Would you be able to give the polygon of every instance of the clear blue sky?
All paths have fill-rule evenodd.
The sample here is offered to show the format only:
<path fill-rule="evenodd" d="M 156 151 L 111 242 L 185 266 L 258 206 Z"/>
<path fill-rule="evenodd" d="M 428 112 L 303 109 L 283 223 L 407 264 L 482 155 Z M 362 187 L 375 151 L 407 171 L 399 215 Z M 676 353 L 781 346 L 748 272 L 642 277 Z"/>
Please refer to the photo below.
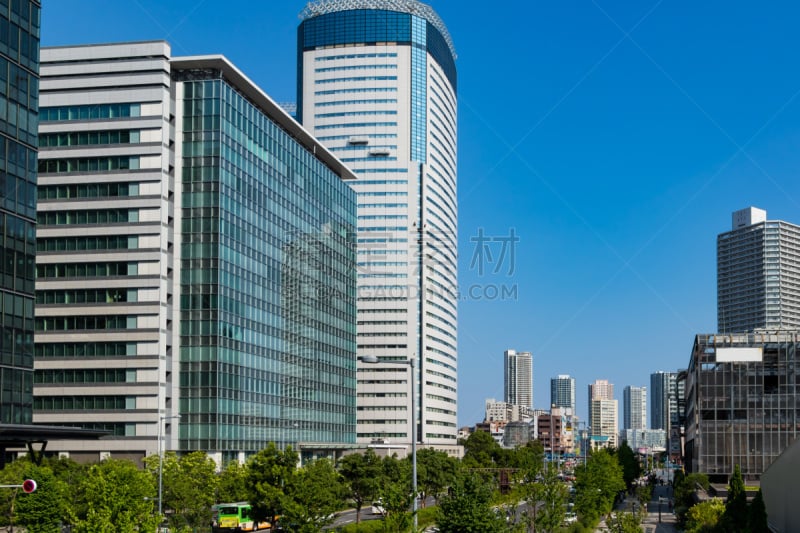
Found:
<path fill-rule="evenodd" d="M 482 418 L 485 397 L 502 398 L 502 353 L 507 347 L 534 352 L 535 407 L 549 405 L 549 378 L 568 373 L 577 379 L 578 414 L 586 417 L 587 384 L 595 379 L 608 379 L 615 385 L 622 421 L 622 390 L 626 385 L 649 386 L 649 373 L 686 367 L 695 333 L 714 332 L 716 325 L 715 238 L 730 228 L 730 212 L 752 205 L 766 209 L 770 218 L 800 223 L 800 69 L 798 65 L 800 5 L 795 2 L 693 1 L 643 1 L 572 0 L 552 2 L 487 2 L 435 0 L 431 2 L 450 30 L 458 53 L 459 89 L 459 201 L 460 284 L 464 292 L 459 309 L 459 424 L 472 424 Z M 297 15 L 306 4 L 297 0 L 127 0 L 51 0 L 43 6 L 42 45 L 55 45 L 155 39 L 168 39 L 175 55 L 223 53 L 277 101 L 295 101 Z M 503 286 L 518 297 L 491 299 Z M 512 266 L 508 236 L 517 235 Z M 475 258 L 476 248 L 488 254 Z"/>

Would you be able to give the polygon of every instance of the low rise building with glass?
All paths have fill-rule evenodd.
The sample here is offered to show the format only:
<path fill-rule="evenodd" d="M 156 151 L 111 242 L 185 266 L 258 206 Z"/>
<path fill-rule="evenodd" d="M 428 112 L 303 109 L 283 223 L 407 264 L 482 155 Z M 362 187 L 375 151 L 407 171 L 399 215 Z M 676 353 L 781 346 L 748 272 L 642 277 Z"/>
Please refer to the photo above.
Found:
<path fill-rule="evenodd" d="M 140 459 L 161 449 L 204 450 L 221 461 L 253 454 L 272 441 L 281 446 L 300 443 L 355 443 L 355 195 L 346 182 L 355 176 L 239 70 L 222 56 L 173 57 L 165 41 L 47 48 L 42 50 L 42 108 L 37 276 L 35 421 L 107 429 L 114 437 L 95 442 L 63 441 L 52 448 L 91 461 L 110 455 Z"/>
<path fill-rule="evenodd" d="M 740 334 L 711 334 L 697 335 L 693 345 L 686 383 L 685 466 L 688 472 L 706 473 L 712 482 L 726 483 L 738 464 L 745 481 L 757 481 L 770 466 L 800 435 L 800 374 L 798 370 L 798 354 L 800 350 L 800 334 L 796 331 L 757 332 Z"/>

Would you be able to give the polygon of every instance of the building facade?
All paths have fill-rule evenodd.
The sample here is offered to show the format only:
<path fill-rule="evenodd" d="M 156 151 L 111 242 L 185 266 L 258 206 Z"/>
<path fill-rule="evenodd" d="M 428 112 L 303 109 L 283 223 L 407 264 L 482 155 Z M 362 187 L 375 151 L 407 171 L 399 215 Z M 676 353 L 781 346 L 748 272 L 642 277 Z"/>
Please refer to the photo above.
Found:
<path fill-rule="evenodd" d="M 651 411 L 650 418 L 651 429 L 661 429 L 666 431 L 670 430 L 672 420 L 677 414 L 677 385 L 676 383 L 677 373 L 673 372 L 658 371 L 650 375 L 650 389 L 651 393 L 650 406 Z"/>
<path fill-rule="evenodd" d="M 206 451 L 221 462 L 254 453 L 270 441 L 283 445 L 304 441 L 355 443 L 355 195 L 345 181 L 356 177 L 223 56 L 172 58 L 167 42 L 144 42 L 42 49 L 41 143 L 37 248 L 35 422 L 108 430 L 114 438 L 93 442 L 64 441 L 51 445 L 52 451 L 70 451 L 77 459 L 96 460 L 110 454 L 139 460 L 164 446 L 169 449 Z"/>
<path fill-rule="evenodd" d="M 560 375 L 555 378 L 551 378 L 551 406 L 561 407 L 571 409 L 574 414 L 576 407 L 576 388 L 575 379 L 567 375 Z"/>
<path fill-rule="evenodd" d="M 358 355 L 375 357 L 382 363 L 403 363 L 414 357 L 415 379 L 409 380 L 409 365 L 358 363 L 358 442 L 382 438 L 442 445 L 457 445 L 457 200 L 456 195 L 457 83 L 454 49 L 448 31 L 436 13 L 428 6 L 414 0 L 325 0 L 307 4 L 298 31 L 298 115 L 304 126 L 356 173 L 358 179 L 351 184 L 358 197 Z M 412 431 L 410 425 L 412 403 L 416 404 L 418 426 Z"/>
<path fill-rule="evenodd" d="M 507 403 L 533 408 L 533 360 L 531 352 L 518 352 L 514 350 L 506 350 L 504 353 L 504 396 Z"/>
<path fill-rule="evenodd" d="M 625 386 L 623 393 L 623 404 L 624 412 L 623 429 L 645 429 L 647 426 L 647 387 Z"/>
<path fill-rule="evenodd" d="M 687 402 L 685 464 L 687 472 L 705 472 L 712 482 L 726 482 L 738 464 L 745 479 L 755 481 L 786 448 L 800 436 L 800 409 L 797 402 L 800 397 L 800 374 L 798 370 L 798 354 L 800 350 L 800 334 L 793 331 L 731 335 L 696 335 L 687 375 Z"/>
<path fill-rule="evenodd" d="M 751 207 L 732 213 L 732 230 L 717 236 L 717 270 L 718 332 L 723 333 L 743 333 L 761 329 L 774 330 L 800 330 L 800 268 L 796 267 L 800 259 L 800 226 L 786 222 L 768 220 L 766 211 Z"/>
<path fill-rule="evenodd" d="M 619 427 L 618 422 L 618 404 L 617 400 L 611 399 L 591 399 L 591 412 L 590 425 L 592 437 L 602 437 L 605 445 L 615 448 L 618 444 Z"/>
<path fill-rule="evenodd" d="M 595 380 L 594 382 L 588 385 L 588 419 L 591 428 L 592 425 L 594 400 L 614 400 L 614 386 L 606 380 Z"/>
<path fill-rule="evenodd" d="M 41 1 L 24 0 L 13 2 L 0 2 L 0 25 L 4 31 L 0 33 L 0 166 L 4 182 L 0 204 L 0 248 L 2 255 L 0 288 L 2 340 L 0 347 L 0 424 L 28 425 L 32 423 L 34 370 L 34 297 L 36 242 L 37 130 L 38 121 L 39 47 Z"/>

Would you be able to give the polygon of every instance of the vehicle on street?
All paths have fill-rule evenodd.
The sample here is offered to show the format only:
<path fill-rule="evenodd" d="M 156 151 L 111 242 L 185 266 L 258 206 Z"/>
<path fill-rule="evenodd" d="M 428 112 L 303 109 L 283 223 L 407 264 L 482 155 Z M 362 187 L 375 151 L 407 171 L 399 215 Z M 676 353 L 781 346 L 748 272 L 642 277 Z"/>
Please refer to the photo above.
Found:
<path fill-rule="evenodd" d="M 374 514 L 381 514 L 381 515 L 385 514 L 385 510 L 383 506 L 382 499 L 381 501 L 380 499 L 373 502 L 372 501 L 371 509 L 371 513 Z"/>
<path fill-rule="evenodd" d="M 259 531 L 270 529 L 271 525 L 269 522 L 254 522 L 251 516 L 251 506 L 249 502 L 239 502 L 235 503 L 225 503 L 212 506 L 212 533 L 241 532 Z"/>

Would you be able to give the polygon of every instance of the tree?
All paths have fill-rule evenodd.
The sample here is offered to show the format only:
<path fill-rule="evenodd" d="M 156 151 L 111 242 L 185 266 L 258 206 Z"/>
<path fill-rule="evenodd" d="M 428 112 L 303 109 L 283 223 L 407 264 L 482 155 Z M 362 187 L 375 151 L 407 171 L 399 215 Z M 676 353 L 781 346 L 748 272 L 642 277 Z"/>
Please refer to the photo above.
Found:
<path fill-rule="evenodd" d="M 10 513 L 13 506 L 13 516 L 11 524 L 24 526 L 29 533 L 48 533 L 57 529 L 68 517 L 68 511 L 65 502 L 69 487 L 62 481 L 57 479 L 52 470 L 46 465 L 38 466 L 26 458 L 15 461 L 6 467 L 2 473 L 2 484 L 21 484 L 24 479 L 34 479 L 37 483 L 38 487 L 35 492 L 28 494 L 17 488 L 2 490 L 10 496 L 8 512 Z"/>
<path fill-rule="evenodd" d="M 562 525 L 566 514 L 566 506 L 569 495 L 568 490 L 564 483 L 558 478 L 558 466 L 550 462 L 544 472 L 541 482 L 538 482 L 539 490 L 536 491 L 538 497 L 537 500 L 542 502 L 542 506 L 536 510 L 535 523 L 538 529 L 545 531 L 554 531 Z M 534 502 L 534 507 L 539 502 Z"/>
<path fill-rule="evenodd" d="M 614 456 L 607 449 L 600 449 L 593 453 L 586 462 L 585 468 L 576 471 L 576 480 L 574 484 L 576 491 L 575 510 L 586 523 L 597 523 L 600 517 L 610 513 L 617 494 L 625 489 L 621 467 Z"/>
<path fill-rule="evenodd" d="M 425 497 L 432 496 L 438 501 L 440 497 L 454 482 L 458 465 L 457 461 L 445 452 L 428 448 L 424 448 L 417 451 L 418 483 L 418 490 L 420 494 L 420 500 L 424 506 Z"/>
<path fill-rule="evenodd" d="M 365 502 L 369 502 L 375 498 L 381 473 L 381 462 L 372 449 L 368 449 L 364 454 L 354 453 L 343 457 L 339 463 L 339 471 L 343 478 L 345 485 L 356 507 L 356 523 L 360 523 L 361 509 Z"/>
<path fill-rule="evenodd" d="M 633 483 L 641 474 L 641 466 L 633 451 L 626 442 L 623 442 L 618 449 L 616 455 L 618 461 L 622 468 L 623 475 L 623 479 L 628 490 L 630 491 L 633 485 Z"/>
<path fill-rule="evenodd" d="M 716 498 L 693 505 L 687 512 L 686 533 L 713 533 L 716 529 L 725 510 L 725 504 L 719 499 Z"/>
<path fill-rule="evenodd" d="M 81 504 L 73 532 L 78 533 L 105 533 L 111 531 L 118 533 L 133 533 L 141 531 L 154 531 L 161 519 L 155 514 L 153 496 L 156 491 L 154 479 L 150 473 L 139 469 L 133 462 L 125 460 L 107 459 L 90 467 L 85 478 L 77 488 Z"/>
<path fill-rule="evenodd" d="M 220 473 L 217 485 L 217 490 L 216 503 L 232 503 L 248 500 L 247 481 L 248 471 L 247 466 L 240 463 L 236 459 L 228 462 Z"/>
<path fill-rule="evenodd" d="M 437 525 L 440 533 L 491 533 L 507 531 L 507 525 L 504 518 L 492 509 L 490 503 L 492 489 L 483 482 L 480 477 L 472 473 L 466 472 L 457 479 L 449 495 L 442 498 L 437 513 Z"/>
<path fill-rule="evenodd" d="M 378 495 L 384 511 L 384 531 L 389 532 L 405 531 L 410 527 L 412 520 L 412 515 L 409 510 L 412 504 L 411 479 L 411 464 L 407 461 L 400 461 L 393 457 L 385 457 L 382 461 L 382 473 Z"/>
<path fill-rule="evenodd" d="M 620 511 L 616 511 L 606 521 L 606 526 L 609 531 L 613 533 L 641 533 L 642 530 L 640 518 L 635 513 L 631 513 Z"/>
<path fill-rule="evenodd" d="M 759 489 L 750 505 L 748 509 L 748 528 L 750 533 L 767 533 L 769 532 L 766 509 L 761 489 Z"/>
<path fill-rule="evenodd" d="M 747 502 L 745 488 L 739 465 L 734 466 L 734 471 L 729 483 L 728 492 L 723 519 L 723 523 L 728 527 L 734 529 L 740 528 L 747 523 Z"/>
<path fill-rule="evenodd" d="M 307 464 L 296 472 L 288 483 L 286 489 L 286 497 L 283 503 L 283 513 L 280 520 L 285 530 L 297 533 L 317 533 L 325 526 L 333 522 L 334 514 L 341 506 L 344 493 L 339 473 L 335 470 L 332 463 L 326 459 L 320 459 Z"/>
<path fill-rule="evenodd" d="M 211 508 L 214 503 L 219 477 L 216 473 L 216 463 L 205 452 L 195 451 L 178 458 L 174 452 L 167 452 L 163 458 L 163 470 L 162 474 L 163 486 L 162 497 L 163 507 L 174 510 L 169 519 L 169 528 L 177 530 L 182 527 L 195 528 L 205 526 L 211 522 Z M 152 455 L 146 459 L 146 466 L 157 475 L 159 464 L 158 455 Z"/>
<path fill-rule="evenodd" d="M 298 460 L 298 456 L 290 446 L 283 450 L 279 450 L 274 443 L 270 442 L 268 446 L 250 458 L 247 465 L 247 475 L 246 486 L 254 521 L 264 521 L 273 522 L 276 516 L 283 514 L 286 486 L 292 482 Z"/>
<path fill-rule="evenodd" d="M 493 438 L 490 433 L 483 431 L 474 431 L 464 442 L 464 452 L 463 465 L 469 468 L 490 468 L 496 466 L 495 461 L 502 449 L 498 443 Z"/>

